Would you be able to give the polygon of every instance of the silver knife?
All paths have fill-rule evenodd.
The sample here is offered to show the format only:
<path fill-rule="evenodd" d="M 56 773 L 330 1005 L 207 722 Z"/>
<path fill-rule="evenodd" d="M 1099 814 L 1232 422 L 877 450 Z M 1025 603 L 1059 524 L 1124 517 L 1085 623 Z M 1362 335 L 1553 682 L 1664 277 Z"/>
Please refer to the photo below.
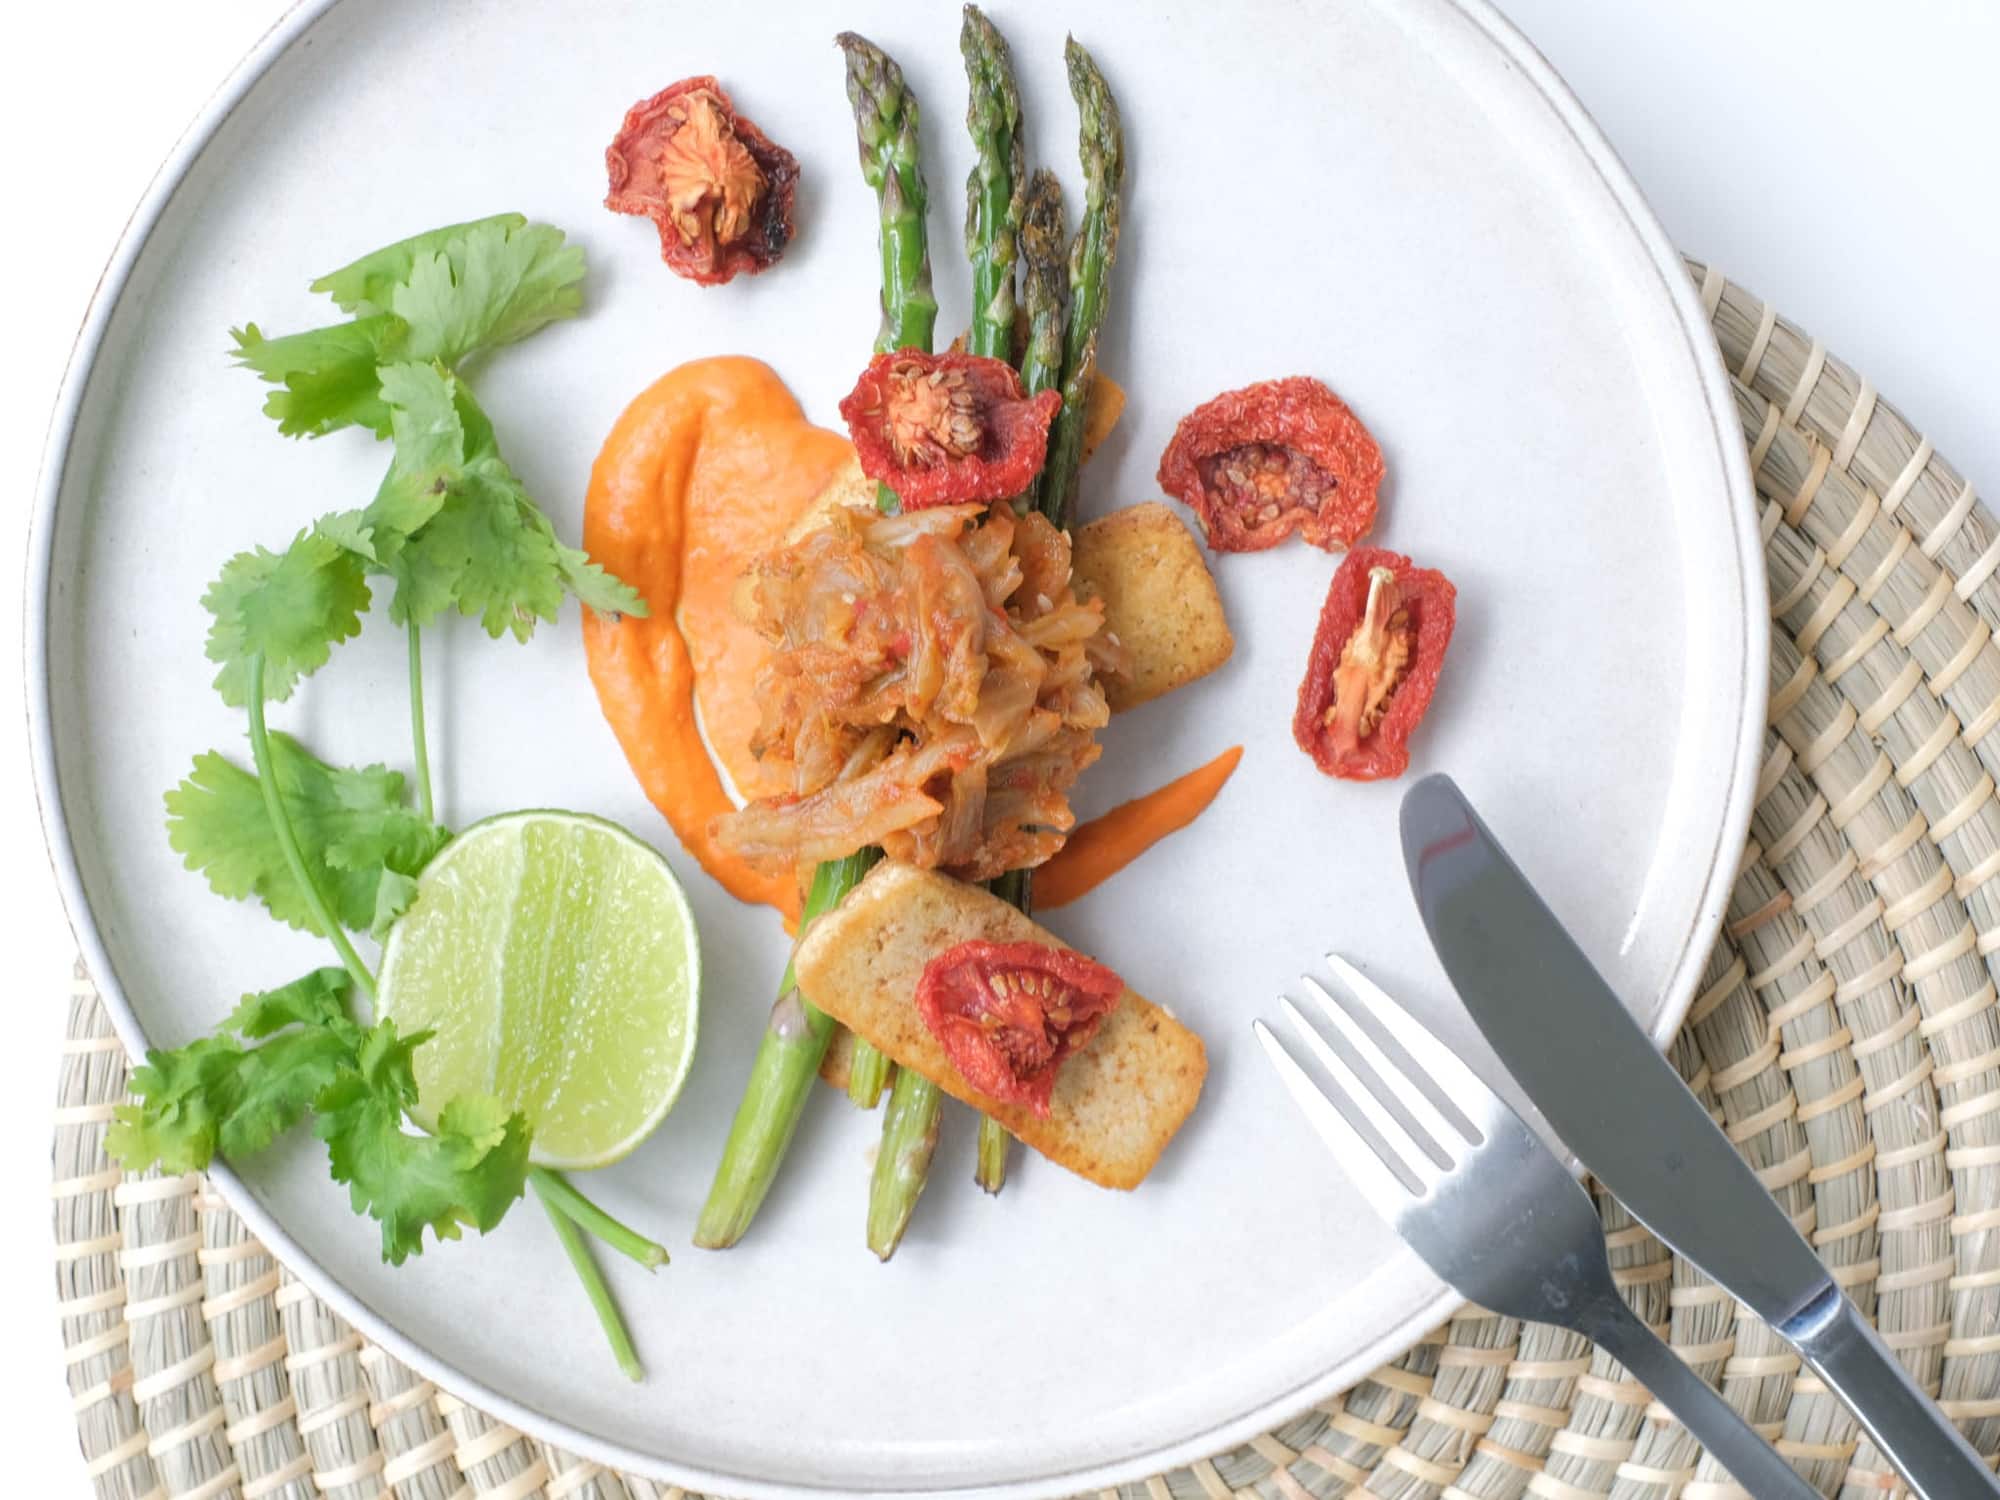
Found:
<path fill-rule="evenodd" d="M 1450 778 L 1434 774 L 1411 787 L 1400 810 L 1404 858 L 1423 921 L 1448 975 L 1482 1033 L 1560 1138 L 1635 1217 L 1783 1336 L 1853 1412 L 1877 1448 L 1896 1465 L 1920 1500 L 1961 1500 L 2000 1495 L 2000 1481 L 1908 1375 L 1470 806 Z"/>

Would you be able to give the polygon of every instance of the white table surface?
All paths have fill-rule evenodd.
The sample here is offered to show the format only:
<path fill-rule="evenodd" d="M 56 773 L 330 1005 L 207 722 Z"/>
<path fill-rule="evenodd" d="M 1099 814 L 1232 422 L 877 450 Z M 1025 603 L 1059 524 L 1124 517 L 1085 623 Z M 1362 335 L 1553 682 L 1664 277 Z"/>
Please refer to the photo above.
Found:
<path fill-rule="evenodd" d="M 1986 99 L 2000 49 L 2000 9 L 1974 0 L 1767 0 L 1749 7 L 1727 0 L 1503 0 L 1503 7 L 1544 50 L 1607 130 L 1677 243 L 1778 304 L 1874 380 L 1974 482 L 2000 486 L 2000 425 L 1991 420 L 1990 374 L 2000 341 L 2000 280 L 1991 273 L 2000 212 L 1991 190 L 1999 166 Z M 73 336 L 105 258 L 158 161 L 237 58 L 283 8 L 269 0 L 209 0 L 177 5 L 114 0 L 92 5 L 40 5 L 10 20 L 0 63 L 1 286 L 7 335 L 0 361 L 0 492 L 12 496 L 0 556 L 0 701 L 20 703 L 18 561 L 49 411 Z M 46 870 L 21 731 L 0 735 L 0 927 L 12 976 L 12 1030 L 0 1047 L 0 1202 L 13 1203 L 11 1233 L 0 1237 L 0 1329 L 9 1330 L 0 1372 L 8 1494 L 51 1498 L 87 1493 L 63 1385 L 49 1255 L 47 1120 L 72 949 Z"/>

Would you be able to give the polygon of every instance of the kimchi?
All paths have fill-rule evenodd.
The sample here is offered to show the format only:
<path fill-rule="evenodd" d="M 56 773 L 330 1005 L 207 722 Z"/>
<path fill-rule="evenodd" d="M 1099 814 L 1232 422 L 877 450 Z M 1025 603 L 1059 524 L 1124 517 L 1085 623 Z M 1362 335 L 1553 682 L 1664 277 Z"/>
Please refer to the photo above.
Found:
<path fill-rule="evenodd" d="M 1095 735 L 1110 717 L 1100 678 L 1124 669 L 1125 652 L 1104 628 L 1102 601 L 1076 597 L 1069 537 L 1036 512 L 1017 517 L 1004 505 L 948 505 L 896 515 L 836 506 L 813 528 L 757 559 L 738 587 L 736 609 L 774 648 L 756 683 L 762 718 L 751 748 L 790 788 L 716 819 L 715 834 L 731 850 L 763 869 L 812 864 L 879 844 L 890 858 L 975 881 L 1043 863 L 1061 847 L 1075 820 L 1067 797 L 1078 776 L 1101 753 Z"/>

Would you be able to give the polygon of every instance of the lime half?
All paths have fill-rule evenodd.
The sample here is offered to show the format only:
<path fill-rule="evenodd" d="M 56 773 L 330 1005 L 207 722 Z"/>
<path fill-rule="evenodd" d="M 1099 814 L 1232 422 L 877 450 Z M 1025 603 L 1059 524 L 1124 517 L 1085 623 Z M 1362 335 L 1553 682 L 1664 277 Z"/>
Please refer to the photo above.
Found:
<path fill-rule="evenodd" d="M 421 1125 L 456 1094 L 486 1091 L 527 1116 L 534 1129 L 532 1160 L 554 1168 L 606 1166 L 631 1152 L 666 1116 L 686 1078 L 697 1042 L 700 966 L 697 934 L 684 893 L 664 859 L 642 841 L 607 821 L 555 810 L 503 814 L 462 831 L 420 876 L 415 902 L 391 929 L 381 968 L 377 1009 L 405 1032 L 429 1027 L 436 1034 L 415 1053 Z"/>

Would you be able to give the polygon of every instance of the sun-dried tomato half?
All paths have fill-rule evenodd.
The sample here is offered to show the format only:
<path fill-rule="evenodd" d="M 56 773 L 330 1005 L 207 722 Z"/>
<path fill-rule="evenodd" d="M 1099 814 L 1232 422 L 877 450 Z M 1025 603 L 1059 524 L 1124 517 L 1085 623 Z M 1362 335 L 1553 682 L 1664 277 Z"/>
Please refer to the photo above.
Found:
<path fill-rule="evenodd" d="M 736 111 L 730 98 L 712 75 L 685 78 L 631 108 L 605 156 L 609 178 L 608 209 L 653 219 L 660 235 L 662 259 L 678 274 L 704 286 L 725 283 L 740 273 L 757 274 L 777 260 L 793 237 L 791 217 L 799 173 L 798 160 Z"/>
<path fill-rule="evenodd" d="M 1350 552 L 1334 576 L 1320 618 L 1294 718 L 1294 739 L 1328 775 L 1356 781 L 1398 777 L 1409 765 L 1407 739 L 1429 707 L 1455 623 L 1455 588 L 1440 572 L 1413 566 L 1409 558 L 1382 549 L 1364 547 Z"/>
<path fill-rule="evenodd" d="M 920 1013 L 967 1084 L 993 1100 L 1021 1104 L 1046 1119 L 1058 1070 L 1067 1058 L 1085 1046 L 1123 994 L 1123 981 L 1111 969 L 1073 951 L 1030 942 L 999 943 L 966 941 L 929 960 L 920 978 L 915 999 Z"/>
<path fill-rule="evenodd" d="M 1002 360 L 956 352 L 934 354 L 908 348 L 876 355 L 839 408 L 848 425 L 864 474 L 889 486 L 907 509 L 1011 498 L 1023 492 L 1043 466 L 1051 424 L 1062 402 L 1054 389 L 1029 397 L 1017 371 Z"/>
<path fill-rule="evenodd" d="M 1198 513 L 1212 549 L 1227 552 L 1263 550 L 1297 532 L 1311 544 L 1331 551 L 1349 547 L 1366 534 L 1374 521 L 1384 466 L 1380 448 L 1357 417 L 1326 384 L 1309 377 L 1290 377 L 1259 383 L 1214 397 L 1182 419 L 1160 462 L 1157 478 L 1162 487 Z"/>

